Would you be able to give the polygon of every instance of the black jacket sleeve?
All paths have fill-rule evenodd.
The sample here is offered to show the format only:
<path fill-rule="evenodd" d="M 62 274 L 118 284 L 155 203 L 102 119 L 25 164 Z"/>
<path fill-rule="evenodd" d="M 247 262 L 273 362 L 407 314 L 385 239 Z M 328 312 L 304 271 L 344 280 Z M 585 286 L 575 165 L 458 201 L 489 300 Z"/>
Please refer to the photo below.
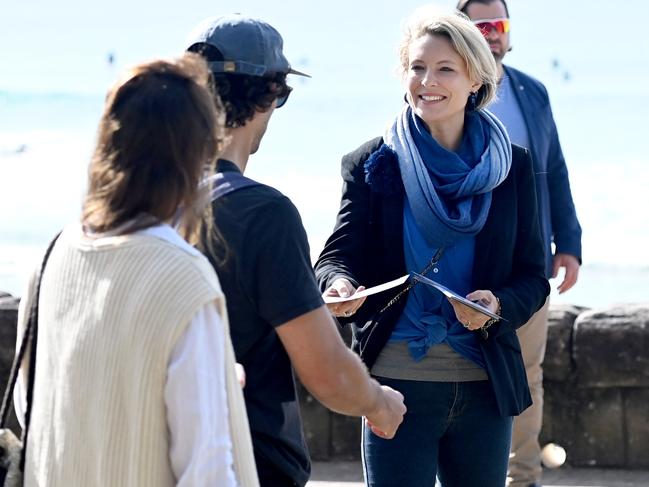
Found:
<path fill-rule="evenodd" d="M 482 276 L 477 276 L 477 284 L 485 283 L 500 300 L 502 316 L 508 321 L 501 321 L 490 334 L 498 335 L 518 328 L 527 322 L 532 315 L 543 305 L 549 293 L 550 289 L 545 273 L 544 250 L 539 225 L 533 166 L 529 151 L 515 146 L 511 172 L 508 183 L 511 187 L 502 189 L 508 191 L 508 197 L 503 203 L 516 206 L 515 221 L 511 221 L 498 231 L 513 231 L 515 235 L 508 237 L 504 235 L 492 235 L 494 239 L 502 241 L 502 247 L 507 248 L 507 241 L 512 241 L 513 248 L 510 256 L 503 254 L 489 265 L 491 269 L 483 267 L 481 272 Z M 491 217 L 496 220 L 507 217 L 494 208 Z"/>

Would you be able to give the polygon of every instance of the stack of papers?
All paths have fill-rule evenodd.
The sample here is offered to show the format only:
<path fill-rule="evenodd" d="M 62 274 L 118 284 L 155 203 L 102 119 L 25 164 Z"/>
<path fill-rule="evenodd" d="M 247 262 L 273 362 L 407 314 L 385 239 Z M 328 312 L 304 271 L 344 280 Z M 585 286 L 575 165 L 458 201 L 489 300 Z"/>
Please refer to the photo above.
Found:
<path fill-rule="evenodd" d="M 450 300 L 458 302 L 492 318 L 504 320 L 504 319 L 479 303 L 471 301 L 449 289 L 441 284 L 420 274 L 414 272 L 400 277 L 396 279 L 358 292 L 348 297 L 330 296 L 324 297 L 325 303 L 336 303 L 354 300 L 376 294 L 404 284 L 410 279 L 414 280 L 432 287 L 441 292 L 444 296 Z"/>

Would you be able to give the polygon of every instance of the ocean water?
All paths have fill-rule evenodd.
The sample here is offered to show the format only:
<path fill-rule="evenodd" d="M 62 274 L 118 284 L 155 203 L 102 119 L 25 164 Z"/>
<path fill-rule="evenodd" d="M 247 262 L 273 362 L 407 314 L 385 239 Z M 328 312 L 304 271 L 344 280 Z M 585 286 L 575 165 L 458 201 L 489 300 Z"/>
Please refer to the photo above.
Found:
<path fill-rule="evenodd" d="M 584 262 L 578 284 L 563 296 L 554 295 L 553 301 L 598 307 L 620 302 L 649 301 L 649 222 L 646 184 L 649 179 L 649 162 L 642 148 L 643 126 L 637 104 L 649 105 L 649 96 L 635 93 L 586 92 L 568 87 L 557 90 L 553 105 L 570 173 L 573 194 L 583 229 Z M 79 218 L 80 207 L 86 184 L 86 169 L 93 147 L 96 125 L 102 109 L 103 95 L 23 94 L 0 92 L 0 103 L 3 115 L 0 121 L 0 290 L 20 295 L 30 272 L 50 238 L 65 223 Z M 365 93 L 329 93 L 307 83 L 297 87 L 286 107 L 275 112 L 259 153 L 251 157 L 248 174 L 281 190 L 293 200 L 300 211 L 309 236 L 313 259 L 317 256 L 333 226 L 340 196 L 339 160 L 341 156 L 366 140 L 380 134 L 401 103 L 400 89 L 396 81 L 382 92 L 378 88 Z M 601 112 L 606 113 L 606 123 L 601 123 Z"/>

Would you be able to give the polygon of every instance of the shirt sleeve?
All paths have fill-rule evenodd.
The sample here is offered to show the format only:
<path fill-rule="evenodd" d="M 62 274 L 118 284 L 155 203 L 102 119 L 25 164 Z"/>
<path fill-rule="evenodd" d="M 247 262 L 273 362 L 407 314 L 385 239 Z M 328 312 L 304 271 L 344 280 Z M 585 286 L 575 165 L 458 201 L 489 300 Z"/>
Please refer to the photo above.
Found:
<path fill-rule="evenodd" d="M 35 289 L 39 274 L 39 270 L 35 269 L 30 276 L 29 281 L 23 292 L 19 305 L 16 336 L 15 354 L 18 354 L 26 329 L 35 293 Z M 17 378 L 16 384 L 13 391 L 13 400 L 15 413 L 21 428 L 24 428 L 24 422 L 27 406 L 26 393 L 27 377 L 29 365 L 29 347 L 25 353 Z"/>
<path fill-rule="evenodd" d="M 280 197 L 266 205 L 256 215 L 255 224 L 248 231 L 246 254 L 251 257 L 241 261 L 243 271 L 240 275 L 249 296 L 253 297 L 252 301 L 257 308 L 257 314 L 273 326 L 279 326 L 319 307 L 324 304 L 316 282 L 310 258 L 308 239 L 298 211 L 288 198 Z"/>
<path fill-rule="evenodd" d="M 19 375 L 17 379 L 15 387 L 13 393 L 13 399 L 15 414 L 19 424 L 22 429 L 24 429 L 24 424 L 26 408 L 26 393 L 23 376 Z"/>
<path fill-rule="evenodd" d="M 224 359 L 224 340 L 222 322 L 214 303 L 209 303 L 197 312 L 174 349 L 169 363 L 165 392 L 165 401 L 167 408 L 167 419 L 170 432 L 170 457 L 172 469 L 179 487 L 203 485 L 237 486 L 233 469 L 232 443 L 229 429 Z"/>

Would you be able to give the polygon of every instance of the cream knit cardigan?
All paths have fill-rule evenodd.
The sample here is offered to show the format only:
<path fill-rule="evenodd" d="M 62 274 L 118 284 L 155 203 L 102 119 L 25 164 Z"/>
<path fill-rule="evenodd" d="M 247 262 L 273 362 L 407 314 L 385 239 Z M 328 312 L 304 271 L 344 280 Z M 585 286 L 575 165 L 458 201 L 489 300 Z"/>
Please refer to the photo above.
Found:
<path fill-rule="evenodd" d="M 204 257 L 152 236 L 132 235 L 91 241 L 85 240 L 79 226 L 64 230 L 52 252 L 42 279 L 34 397 L 25 468 L 25 486 L 165 487 L 176 484 L 169 462 L 169 446 L 164 395 L 167 365 L 175 345 L 195 313 L 210 300 L 214 300 L 224 323 L 226 382 L 235 474 L 240 486 L 257 487 L 258 483 L 243 395 L 236 377 L 234 353 L 230 339 L 224 298 L 214 270 Z M 19 341 L 25 326 L 33 296 L 30 292 L 21 302 L 18 327 Z"/>

